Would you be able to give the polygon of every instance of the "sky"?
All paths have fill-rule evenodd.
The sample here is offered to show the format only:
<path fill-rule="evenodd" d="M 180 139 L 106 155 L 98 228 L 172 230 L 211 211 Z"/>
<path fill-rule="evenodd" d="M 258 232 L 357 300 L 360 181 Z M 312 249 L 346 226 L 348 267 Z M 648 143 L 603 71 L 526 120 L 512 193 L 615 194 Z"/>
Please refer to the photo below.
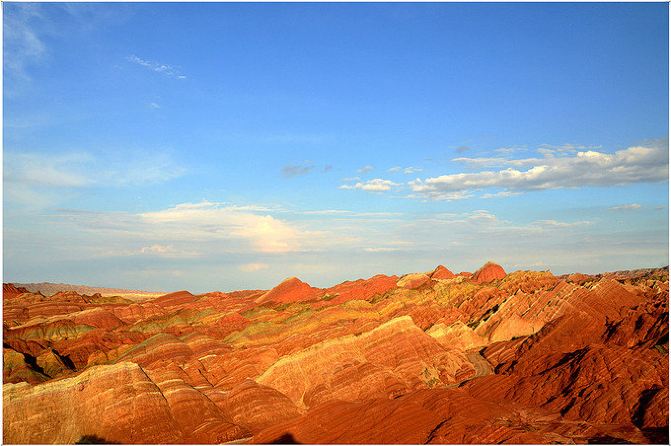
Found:
<path fill-rule="evenodd" d="M 320 287 L 374 275 L 429 271 L 440 263 L 455 271 L 472 271 L 491 259 L 510 271 L 523 269 L 594 273 L 669 264 L 668 75 L 668 5 L 664 3 L 612 4 L 157 4 L 39 4 L 3 2 L 3 273 L 5 282 L 55 282 L 164 291 L 187 289 L 194 292 L 269 288 L 292 275 Z"/>

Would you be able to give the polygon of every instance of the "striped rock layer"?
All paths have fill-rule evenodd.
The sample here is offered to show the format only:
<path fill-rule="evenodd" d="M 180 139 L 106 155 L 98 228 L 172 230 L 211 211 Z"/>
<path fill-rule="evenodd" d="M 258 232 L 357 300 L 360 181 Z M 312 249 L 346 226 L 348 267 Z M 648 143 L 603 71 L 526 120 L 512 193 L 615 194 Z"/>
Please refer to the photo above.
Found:
<path fill-rule="evenodd" d="M 353 280 L 322 290 L 292 277 L 272 289 L 194 295 L 184 290 L 148 300 L 61 292 L 49 297 L 4 283 L 3 287 L 3 442 L 16 444 L 69 443 L 92 441 L 124 443 L 437 443 L 513 443 L 668 442 L 668 269 L 641 270 L 595 275 L 575 274 L 557 277 L 548 272 L 518 271 L 508 274 L 497 264 L 488 263 L 474 273 L 454 274 L 442 265 L 431 272 Z"/>

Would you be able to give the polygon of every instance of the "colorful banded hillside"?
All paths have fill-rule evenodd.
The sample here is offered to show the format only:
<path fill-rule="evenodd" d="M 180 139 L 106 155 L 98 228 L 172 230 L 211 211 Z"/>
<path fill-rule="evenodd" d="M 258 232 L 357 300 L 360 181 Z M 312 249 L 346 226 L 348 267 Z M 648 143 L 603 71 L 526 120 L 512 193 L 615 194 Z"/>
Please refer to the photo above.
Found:
<path fill-rule="evenodd" d="M 183 290 L 140 302 L 117 296 L 87 295 L 65 290 L 48 297 L 11 284 L 3 284 L 3 442 L 8 443 L 73 443 L 91 440 L 122 443 L 496 443 L 668 443 L 669 398 L 668 313 L 668 268 L 589 275 L 556 276 L 549 272 L 517 271 L 507 274 L 498 264 L 488 263 L 474 273 L 455 274 L 443 265 L 432 271 L 398 277 L 381 275 L 347 282 L 323 290 L 293 277 L 271 289 L 195 295 Z"/>

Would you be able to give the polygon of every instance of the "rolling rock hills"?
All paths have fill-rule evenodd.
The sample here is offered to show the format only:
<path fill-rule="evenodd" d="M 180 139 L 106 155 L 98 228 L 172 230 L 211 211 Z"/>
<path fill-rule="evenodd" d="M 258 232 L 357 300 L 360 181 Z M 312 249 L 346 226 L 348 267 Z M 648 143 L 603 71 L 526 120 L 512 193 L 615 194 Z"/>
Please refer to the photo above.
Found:
<path fill-rule="evenodd" d="M 430 272 L 397 277 L 380 275 L 319 290 L 293 277 L 271 289 L 195 295 L 183 290 L 140 303 L 118 297 L 61 292 L 48 297 L 6 283 L 3 287 L 3 422 L 5 443 L 74 443 L 85 438 L 124 443 L 222 443 L 226 442 L 375 443 L 665 443 L 669 442 L 668 268 L 591 275 L 575 274 L 558 277 L 548 272 L 518 271 L 508 274 L 499 265 L 488 263 L 474 273 L 454 273 L 442 265 Z"/>

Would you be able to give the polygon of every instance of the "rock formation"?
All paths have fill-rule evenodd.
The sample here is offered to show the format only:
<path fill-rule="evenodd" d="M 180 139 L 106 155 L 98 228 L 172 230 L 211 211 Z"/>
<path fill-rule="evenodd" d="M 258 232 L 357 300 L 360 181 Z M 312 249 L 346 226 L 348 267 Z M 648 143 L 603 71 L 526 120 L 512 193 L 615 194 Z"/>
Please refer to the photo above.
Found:
<path fill-rule="evenodd" d="M 499 266 L 489 262 L 475 272 L 455 275 L 441 265 L 429 274 L 413 273 L 399 277 L 379 275 L 320 289 L 291 277 L 269 291 L 254 290 L 196 295 L 183 291 L 140 300 L 63 290 L 47 297 L 9 284 L 3 284 L 3 440 L 7 443 L 70 443 L 93 440 L 123 443 L 262 443 L 277 442 L 342 443 L 667 443 L 669 414 L 668 297 L 668 269 L 652 269 L 594 275 L 576 274 L 556 277 L 549 272 L 515 271 L 508 274 Z"/>
<path fill-rule="evenodd" d="M 481 283 L 485 283 L 490 282 L 496 280 L 503 279 L 506 275 L 505 270 L 499 265 L 492 262 L 488 262 L 475 272 L 472 277 L 476 282 Z"/>
<path fill-rule="evenodd" d="M 457 276 L 444 266 L 442 265 L 437 266 L 430 276 L 433 279 L 451 279 L 456 277 Z"/>
<path fill-rule="evenodd" d="M 311 287 L 311 286 L 295 277 L 292 277 L 285 280 L 280 284 L 271 290 L 257 298 L 255 302 L 260 303 L 272 302 L 276 303 L 289 303 L 315 299 L 319 293 L 319 290 Z"/>

